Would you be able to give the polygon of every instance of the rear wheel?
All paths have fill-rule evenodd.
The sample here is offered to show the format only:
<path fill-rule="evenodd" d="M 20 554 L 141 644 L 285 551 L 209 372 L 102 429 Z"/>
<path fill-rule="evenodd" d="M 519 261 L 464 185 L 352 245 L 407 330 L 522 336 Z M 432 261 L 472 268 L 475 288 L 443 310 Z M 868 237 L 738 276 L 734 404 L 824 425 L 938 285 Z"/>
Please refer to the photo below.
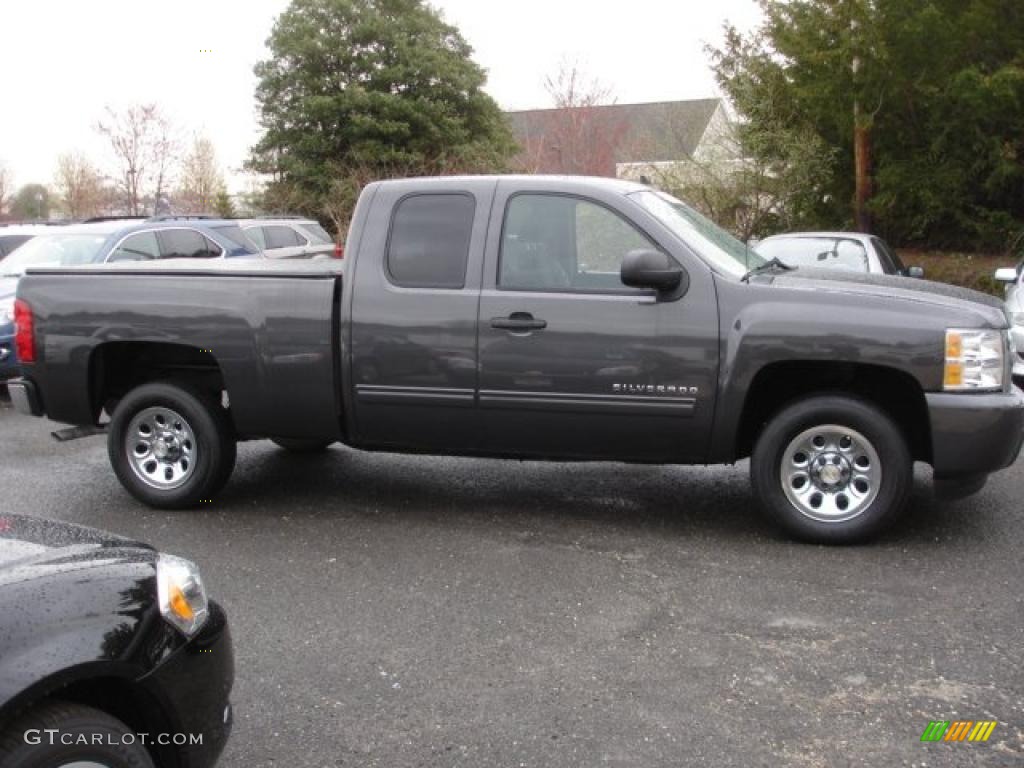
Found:
<path fill-rule="evenodd" d="M 850 397 L 823 395 L 806 399 L 784 408 L 771 420 L 758 439 L 751 458 L 752 484 L 759 498 L 775 519 L 794 537 L 817 543 L 852 543 L 867 540 L 892 523 L 905 506 L 912 485 L 913 463 L 904 437 L 892 419 L 870 403 Z"/>
<path fill-rule="evenodd" d="M 154 768 L 153 761 L 137 735 L 121 721 L 99 710 L 76 704 L 57 702 L 49 702 L 25 714 L 0 736 L 0 768 Z"/>
<path fill-rule="evenodd" d="M 213 497 L 230 477 L 236 457 L 236 445 L 226 412 L 212 397 L 185 384 L 151 383 L 136 388 L 122 398 L 112 414 L 108 435 L 108 452 L 113 469 L 123 486 L 136 498 L 153 507 L 172 509 L 192 507 Z"/>
<path fill-rule="evenodd" d="M 299 453 L 313 453 L 322 452 L 332 445 L 334 441 L 311 439 L 273 438 L 272 442 L 284 449 L 290 452 Z"/>

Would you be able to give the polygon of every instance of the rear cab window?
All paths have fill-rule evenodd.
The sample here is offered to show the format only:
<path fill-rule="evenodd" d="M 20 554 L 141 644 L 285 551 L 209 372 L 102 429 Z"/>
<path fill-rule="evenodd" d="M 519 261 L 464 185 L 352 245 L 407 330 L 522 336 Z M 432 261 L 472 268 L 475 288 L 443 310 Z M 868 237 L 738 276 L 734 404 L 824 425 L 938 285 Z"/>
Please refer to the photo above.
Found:
<path fill-rule="evenodd" d="M 406 197 L 397 204 L 393 213 L 386 258 L 386 270 L 391 282 L 399 287 L 420 288 L 462 289 L 465 285 L 467 264 L 476 206 L 475 199 L 470 195 L 462 193 L 425 193 Z"/>

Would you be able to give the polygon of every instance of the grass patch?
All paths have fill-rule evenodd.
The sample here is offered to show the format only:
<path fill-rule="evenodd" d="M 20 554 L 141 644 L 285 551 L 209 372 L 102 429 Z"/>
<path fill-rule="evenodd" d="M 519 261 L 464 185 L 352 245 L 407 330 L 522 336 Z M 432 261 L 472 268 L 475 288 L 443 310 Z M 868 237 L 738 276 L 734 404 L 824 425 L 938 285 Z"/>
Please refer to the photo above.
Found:
<path fill-rule="evenodd" d="M 1012 257 L 1003 255 L 971 254 L 899 249 L 899 255 L 907 266 L 923 266 L 926 279 L 957 285 L 991 294 L 1001 298 L 1004 294 L 1004 285 L 994 280 L 994 272 L 1001 267 L 1013 267 L 1017 261 Z"/>

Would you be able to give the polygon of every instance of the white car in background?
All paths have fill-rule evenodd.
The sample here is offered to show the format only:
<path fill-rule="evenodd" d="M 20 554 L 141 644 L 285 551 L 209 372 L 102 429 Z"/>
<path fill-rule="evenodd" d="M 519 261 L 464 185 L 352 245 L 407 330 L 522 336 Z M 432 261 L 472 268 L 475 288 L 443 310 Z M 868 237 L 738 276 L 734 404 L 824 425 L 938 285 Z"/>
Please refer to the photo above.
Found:
<path fill-rule="evenodd" d="M 995 280 L 1006 284 L 1006 308 L 1012 322 L 1012 335 L 1016 352 L 1014 359 L 1013 375 L 1015 379 L 1024 378 L 1024 260 L 1014 268 L 1002 268 L 996 271 Z"/>
<path fill-rule="evenodd" d="M 246 235 L 263 250 L 266 257 L 277 259 L 341 258 L 341 248 L 316 220 L 301 217 L 281 216 L 243 220 L 239 222 Z"/>
<path fill-rule="evenodd" d="M 848 271 L 875 274 L 885 274 L 924 278 L 924 270 L 920 267 L 906 267 L 896 253 L 879 237 L 860 233 L 838 232 L 803 232 L 781 234 L 766 238 L 755 245 L 754 250 L 768 261 L 774 258 L 789 266 L 796 267 L 838 269 Z"/>
<path fill-rule="evenodd" d="M 53 233 L 56 227 L 62 226 L 63 222 L 59 224 L 19 225 L 0 225 L 0 260 L 4 259 L 22 245 L 38 235 Z"/>

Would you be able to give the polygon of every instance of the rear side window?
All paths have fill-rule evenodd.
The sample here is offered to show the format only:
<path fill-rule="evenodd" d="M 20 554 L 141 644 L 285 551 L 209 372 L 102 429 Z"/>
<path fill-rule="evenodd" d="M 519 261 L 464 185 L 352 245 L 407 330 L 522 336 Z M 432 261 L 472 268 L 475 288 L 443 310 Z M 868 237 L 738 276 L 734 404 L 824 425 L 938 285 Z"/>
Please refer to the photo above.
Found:
<path fill-rule="evenodd" d="M 241 228 L 235 225 L 225 225 L 211 228 L 216 234 L 226 239 L 235 246 L 231 250 L 232 255 L 249 254 L 257 254 L 257 247 L 253 242 Z"/>
<path fill-rule="evenodd" d="M 394 212 L 386 262 L 389 275 L 394 283 L 402 287 L 461 289 L 464 285 L 475 210 L 475 198 L 465 194 L 424 194 L 406 198 L 399 203 Z"/>
<path fill-rule="evenodd" d="M 155 232 L 143 232 L 127 237 L 110 255 L 107 261 L 134 261 L 160 259 L 160 249 Z"/>
<path fill-rule="evenodd" d="M 214 258 L 221 255 L 221 249 L 198 232 L 194 230 L 184 229 L 171 229 L 162 231 L 158 234 L 162 245 L 162 254 L 164 258 Z"/>
<path fill-rule="evenodd" d="M 306 244 L 292 228 L 284 226 L 268 226 L 264 228 L 264 233 L 266 244 L 266 248 L 272 250 L 274 249 L 296 247 Z"/>

